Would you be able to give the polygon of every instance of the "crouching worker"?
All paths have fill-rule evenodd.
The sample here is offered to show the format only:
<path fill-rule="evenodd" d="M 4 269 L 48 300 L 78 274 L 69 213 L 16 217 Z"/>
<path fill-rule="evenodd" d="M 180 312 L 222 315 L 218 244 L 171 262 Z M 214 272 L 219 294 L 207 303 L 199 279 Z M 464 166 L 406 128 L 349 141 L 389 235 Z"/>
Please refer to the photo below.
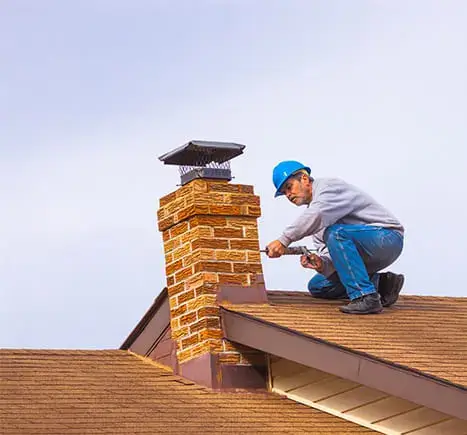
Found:
<path fill-rule="evenodd" d="M 377 273 L 390 265 L 400 256 L 403 246 L 404 227 L 389 211 L 360 189 L 337 178 L 311 178 L 310 168 L 297 161 L 283 161 L 273 169 L 273 180 L 276 190 L 275 197 L 285 195 L 289 201 L 297 206 L 306 205 L 306 209 L 298 219 L 284 230 L 280 237 L 267 245 L 268 256 L 273 258 L 281 256 L 288 245 L 310 235 L 319 253 L 308 256 L 302 256 L 300 260 L 303 267 L 313 269 L 319 272 L 309 281 L 308 288 L 314 297 L 329 299 L 350 299 L 350 303 L 339 308 L 342 312 L 353 314 L 369 314 L 378 313 L 396 302 L 403 284 L 404 276 L 389 272 Z"/>

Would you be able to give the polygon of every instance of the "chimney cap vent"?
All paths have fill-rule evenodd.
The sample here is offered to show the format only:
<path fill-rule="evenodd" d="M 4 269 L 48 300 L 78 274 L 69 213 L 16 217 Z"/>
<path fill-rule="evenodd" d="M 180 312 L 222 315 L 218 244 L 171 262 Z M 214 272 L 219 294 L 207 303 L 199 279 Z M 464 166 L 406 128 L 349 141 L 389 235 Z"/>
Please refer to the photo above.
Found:
<path fill-rule="evenodd" d="M 182 184 L 183 185 L 196 178 L 210 178 L 231 180 L 230 160 L 243 153 L 245 145 L 233 143 L 193 140 L 186 144 L 175 149 L 159 157 L 164 164 L 173 165 L 178 165 Z"/>
<path fill-rule="evenodd" d="M 193 140 L 159 157 L 159 159 L 165 164 L 174 165 L 197 166 L 205 166 L 210 162 L 222 163 L 232 159 L 237 156 L 243 153 L 244 145 L 234 143 L 207 141 L 197 140 Z"/>

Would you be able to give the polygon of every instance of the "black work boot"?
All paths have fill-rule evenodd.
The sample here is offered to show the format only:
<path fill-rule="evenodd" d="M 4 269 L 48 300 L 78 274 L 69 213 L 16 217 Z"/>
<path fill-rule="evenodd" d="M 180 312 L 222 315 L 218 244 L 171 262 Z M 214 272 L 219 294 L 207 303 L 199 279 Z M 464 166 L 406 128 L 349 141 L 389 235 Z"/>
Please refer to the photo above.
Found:
<path fill-rule="evenodd" d="M 399 294 L 403 286 L 404 282 L 404 275 L 400 274 L 395 274 L 391 272 L 381 273 L 378 287 L 378 291 L 381 297 L 381 302 L 383 307 L 388 307 L 394 304 L 398 300 Z"/>
<path fill-rule="evenodd" d="M 380 313 L 383 308 L 380 299 L 380 294 L 375 292 L 355 299 L 351 301 L 348 305 L 339 307 L 340 311 L 344 313 L 353 314 L 373 314 Z"/>

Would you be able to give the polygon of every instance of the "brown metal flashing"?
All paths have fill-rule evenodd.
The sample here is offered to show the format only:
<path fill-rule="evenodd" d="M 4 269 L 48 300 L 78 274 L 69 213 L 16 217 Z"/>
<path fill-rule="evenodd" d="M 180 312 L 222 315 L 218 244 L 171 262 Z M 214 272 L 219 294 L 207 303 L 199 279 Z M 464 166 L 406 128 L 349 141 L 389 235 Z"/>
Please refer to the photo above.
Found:
<path fill-rule="evenodd" d="M 214 354 L 206 353 L 179 365 L 179 372 L 178 374 L 196 383 L 213 389 L 216 382 L 215 378 L 213 375 L 214 370 L 212 369 L 215 365 Z"/>
<path fill-rule="evenodd" d="M 217 294 L 217 302 L 220 303 L 247 304 L 253 304 L 257 303 L 266 304 L 268 303 L 268 297 L 265 285 L 264 276 L 261 274 L 257 274 L 254 283 L 248 287 L 237 285 L 221 285 Z"/>
<path fill-rule="evenodd" d="M 225 338 L 238 343 L 311 367 L 318 369 L 416 403 L 462 419 L 467 419 L 467 389 L 433 377 L 417 371 L 378 359 L 366 354 L 348 349 L 251 316 L 246 314 L 231 311 L 221 306 L 221 316 Z"/>
<path fill-rule="evenodd" d="M 154 344 L 147 354 L 149 358 L 157 362 L 166 366 L 171 367 L 174 373 L 178 373 L 179 368 L 178 365 L 178 361 L 176 353 L 177 349 L 176 342 L 172 339 L 171 334 L 171 330 L 170 325 L 168 325 L 158 340 Z"/>
<path fill-rule="evenodd" d="M 170 311 L 167 288 L 164 288 L 151 306 L 121 346 L 120 349 L 125 350 L 131 349 L 135 353 L 146 356 L 153 348 L 158 339 L 164 334 L 165 330 L 170 323 Z"/>
<path fill-rule="evenodd" d="M 221 364 L 218 355 L 214 354 L 206 353 L 179 365 L 179 374 L 187 379 L 215 390 L 233 390 L 266 390 L 267 384 L 266 378 L 267 378 L 266 368 L 247 365 Z"/>

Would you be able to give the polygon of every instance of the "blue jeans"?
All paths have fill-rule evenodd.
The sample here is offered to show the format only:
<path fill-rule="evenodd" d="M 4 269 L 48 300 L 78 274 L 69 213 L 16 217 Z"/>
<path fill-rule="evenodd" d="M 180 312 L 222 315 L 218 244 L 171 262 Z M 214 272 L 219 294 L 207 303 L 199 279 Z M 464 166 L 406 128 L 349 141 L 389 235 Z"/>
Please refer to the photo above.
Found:
<path fill-rule="evenodd" d="M 336 272 L 328 277 L 317 273 L 309 282 L 308 289 L 314 297 L 330 299 L 341 299 L 348 298 L 353 299 L 376 292 L 378 287 L 379 279 L 378 271 L 392 264 L 399 256 L 403 247 L 403 236 L 396 231 L 385 228 L 367 225 L 334 224 L 328 227 L 324 234 L 324 239 L 331 257 Z"/>

